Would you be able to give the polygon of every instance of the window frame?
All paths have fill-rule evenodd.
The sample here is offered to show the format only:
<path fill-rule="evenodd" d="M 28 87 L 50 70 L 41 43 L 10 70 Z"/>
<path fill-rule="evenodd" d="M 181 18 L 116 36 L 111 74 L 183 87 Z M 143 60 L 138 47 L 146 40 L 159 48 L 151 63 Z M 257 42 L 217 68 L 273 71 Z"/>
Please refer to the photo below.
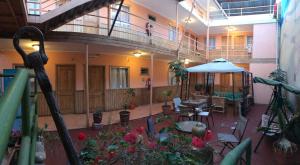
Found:
<path fill-rule="evenodd" d="M 130 14 L 131 16 L 130 10 L 130 6 L 126 5 L 123 4 L 121 10 L 117 19 L 115 23 L 115 26 L 118 27 L 123 27 L 129 29 L 130 29 L 130 21 L 131 23 Z M 118 3 L 110 5 L 110 10 L 109 14 L 110 12 L 109 18 L 110 16 L 110 24 L 112 24 L 117 12 L 117 10 L 119 7 L 120 3 Z M 129 19 L 125 21 L 121 19 L 124 17 L 122 14 L 126 15 L 126 18 Z M 126 8 L 126 10 L 123 9 Z"/>
<path fill-rule="evenodd" d="M 115 66 L 111 65 L 109 68 L 109 88 L 112 89 L 126 89 L 130 88 L 130 67 L 128 66 Z M 112 69 L 114 68 L 123 69 L 127 69 L 127 87 L 117 88 L 113 88 L 112 85 Z"/>

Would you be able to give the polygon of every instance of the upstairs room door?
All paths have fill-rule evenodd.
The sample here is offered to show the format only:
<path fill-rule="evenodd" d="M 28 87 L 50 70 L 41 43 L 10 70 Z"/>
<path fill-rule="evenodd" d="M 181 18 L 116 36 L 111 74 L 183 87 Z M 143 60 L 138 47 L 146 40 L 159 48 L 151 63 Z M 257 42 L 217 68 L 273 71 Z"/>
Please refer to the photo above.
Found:
<path fill-rule="evenodd" d="M 56 92 L 58 104 L 61 112 L 62 113 L 64 114 L 75 113 L 75 93 L 76 88 L 75 69 L 75 65 L 57 65 L 56 68 Z"/>

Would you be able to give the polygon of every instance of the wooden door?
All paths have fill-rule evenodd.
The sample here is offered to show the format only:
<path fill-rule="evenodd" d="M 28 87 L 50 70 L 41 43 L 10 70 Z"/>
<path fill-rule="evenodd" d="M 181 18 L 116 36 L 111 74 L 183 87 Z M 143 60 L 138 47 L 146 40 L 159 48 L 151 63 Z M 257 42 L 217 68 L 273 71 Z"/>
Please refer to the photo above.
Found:
<path fill-rule="evenodd" d="M 76 85 L 75 78 L 75 65 L 57 65 L 56 86 L 56 92 L 57 96 L 58 104 L 60 108 L 61 113 L 74 113 L 75 111 L 75 92 L 76 88 L 75 83 Z"/>
<path fill-rule="evenodd" d="M 97 110 L 104 111 L 104 105 L 105 107 L 104 100 L 105 82 L 105 67 L 103 66 L 89 66 L 89 102 L 90 112 L 94 112 Z"/>

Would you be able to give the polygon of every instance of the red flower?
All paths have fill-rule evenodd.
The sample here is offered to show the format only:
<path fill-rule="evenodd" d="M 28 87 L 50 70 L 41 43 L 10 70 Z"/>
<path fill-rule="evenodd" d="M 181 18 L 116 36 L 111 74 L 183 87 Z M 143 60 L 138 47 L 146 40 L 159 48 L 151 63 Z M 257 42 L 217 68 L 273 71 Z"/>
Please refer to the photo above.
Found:
<path fill-rule="evenodd" d="M 192 140 L 192 146 L 199 149 L 199 148 L 203 148 L 204 146 L 203 140 L 197 137 L 193 137 Z"/>
<path fill-rule="evenodd" d="M 86 139 L 86 134 L 82 132 L 81 131 L 78 135 L 78 140 L 82 141 Z"/>
<path fill-rule="evenodd" d="M 210 141 L 213 137 L 213 134 L 211 130 L 207 130 L 204 138 L 206 141 Z"/>
<path fill-rule="evenodd" d="M 94 165 L 98 165 L 100 160 L 101 160 L 103 159 L 99 156 L 98 156 L 95 158 Z"/>
<path fill-rule="evenodd" d="M 108 160 L 110 160 L 116 156 L 116 153 L 111 151 L 112 152 L 108 152 L 108 157 L 107 155 Z"/>
<path fill-rule="evenodd" d="M 153 141 L 152 141 L 148 143 L 148 147 L 151 149 L 155 149 L 157 145 L 157 143 Z"/>
<path fill-rule="evenodd" d="M 130 146 L 127 148 L 127 152 L 132 154 L 136 152 L 136 150 L 135 146 Z"/>
<path fill-rule="evenodd" d="M 145 129 L 144 127 L 138 127 L 140 128 L 136 128 L 137 133 L 142 134 L 144 133 Z"/>
<path fill-rule="evenodd" d="M 129 143 L 131 144 L 135 144 L 137 139 L 137 135 L 133 133 L 128 133 L 124 136 L 124 140 Z"/>
<path fill-rule="evenodd" d="M 167 149 L 167 147 L 165 146 L 160 146 L 160 150 L 162 151 L 166 151 Z"/>

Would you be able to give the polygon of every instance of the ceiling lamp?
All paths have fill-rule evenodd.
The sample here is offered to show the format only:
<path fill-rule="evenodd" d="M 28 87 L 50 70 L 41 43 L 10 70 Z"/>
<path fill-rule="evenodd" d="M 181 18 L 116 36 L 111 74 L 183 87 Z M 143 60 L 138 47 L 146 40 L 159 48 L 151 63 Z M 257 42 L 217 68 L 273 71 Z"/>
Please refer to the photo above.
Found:
<path fill-rule="evenodd" d="M 186 23 L 190 23 L 194 22 L 192 18 L 188 18 L 188 17 L 184 19 L 185 24 Z"/>
<path fill-rule="evenodd" d="M 233 26 L 231 26 L 227 27 L 227 30 L 230 31 L 236 31 L 237 29 L 237 28 Z"/>
<path fill-rule="evenodd" d="M 35 51 L 39 51 L 40 46 L 38 45 L 40 44 L 33 44 L 32 47 Z"/>
<path fill-rule="evenodd" d="M 136 57 L 139 57 L 143 54 L 140 52 L 135 52 L 132 54 Z"/>
<path fill-rule="evenodd" d="M 184 61 L 184 65 L 185 63 L 186 65 L 190 63 L 190 60 L 189 59 L 185 59 Z"/>

